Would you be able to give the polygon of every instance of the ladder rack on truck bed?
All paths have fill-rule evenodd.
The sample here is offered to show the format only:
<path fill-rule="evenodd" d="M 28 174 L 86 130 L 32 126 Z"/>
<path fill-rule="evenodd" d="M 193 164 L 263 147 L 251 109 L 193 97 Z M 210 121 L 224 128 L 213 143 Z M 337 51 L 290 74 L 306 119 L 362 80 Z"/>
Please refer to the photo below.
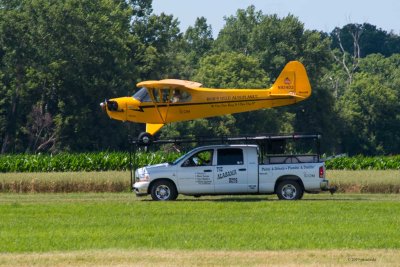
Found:
<path fill-rule="evenodd" d="M 189 143 L 213 143 L 218 142 L 226 144 L 230 144 L 238 142 L 253 143 L 266 142 L 276 140 L 287 140 L 308 139 L 312 139 L 319 140 L 322 136 L 319 134 L 265 134 L 267 135 L 247 136 L 239 136 L 235 137 L 231 136 L 211 137 L 184 138 L 179 137 L 175 138 L 163 139 L 154 140 L 151 144 L 169 144 L 174 143 L 172 144 Z M 149 145 L 144 145 L 141 141 L 137 140 L 131 140 L 130 143 L 140 146 L 147 146 Z"/>

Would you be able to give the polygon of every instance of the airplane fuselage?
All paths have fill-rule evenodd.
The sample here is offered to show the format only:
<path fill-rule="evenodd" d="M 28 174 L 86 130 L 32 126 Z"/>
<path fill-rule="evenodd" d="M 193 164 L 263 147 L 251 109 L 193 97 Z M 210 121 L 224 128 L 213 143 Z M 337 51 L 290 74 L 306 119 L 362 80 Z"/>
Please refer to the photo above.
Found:
<path fill-rule="evenodd" d="M 108 100 L 118 102 L 118 111 L 108 111 L 109 116 L 117 120 L 157 124 L 163 124 L 171 122 L 190 120 L 243 112 L 288 105 L 296 103 L 298 99 L 289 96 L 271 97 L 271 91 L 263 89 L 211 89 L 203 88 L 190 91 L 192 97 L 190 102 L 179 102 L 165 101 L 143 102 L 133 97 L 123 97 Z M 176 87 L 173 89 L 159 89 L 162 90 L 172 90 L 180 88 Z"/>
<path fill-rule="evenodd" d="M 285 67 L 271 88 L 267 89 L 224 89 L 202 88 L 200 83 L 195 82 L 171 79 L 156 81 L 146 81 L 138 83 L 139 90 L 131 97 L 123 97 L 111 99 L 101 104 L 111 118 L 118 120 L 146 123 L 146 132 L 152 135 L 156 132 L 165 124 L 173 122 L 197 119 L 250 111 L 261 109 L 290 105 L 308 98 L 311 94 L 311 87 L 304 67 L 300 62 L 294 61 L 290 61 Z"/>

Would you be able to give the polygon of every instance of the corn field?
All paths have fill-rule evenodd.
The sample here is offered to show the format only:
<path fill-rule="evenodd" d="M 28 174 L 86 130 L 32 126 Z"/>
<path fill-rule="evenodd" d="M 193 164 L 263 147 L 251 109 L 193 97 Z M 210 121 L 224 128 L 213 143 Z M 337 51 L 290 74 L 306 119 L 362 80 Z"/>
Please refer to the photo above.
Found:
<path fill-rule="evenodd" d="M 128 152 L 95 152 L 91 153 L 62 153 L 54 155 L 46 154 L 24 154 L 6 155 L 0 156 L 0 172 L 68 172 L 91 171 L 120 171 L 129 170 L 130 156 Z M 395 156 L 388 156 L 368 157 L 362 156 L 334 158 L 325 162 L 327 169 L 336 170 L 396 170 L 400 169 L 400 155 Z M 157 152 L 136 152 L 136 166 L 143 166 L 167 162 L 172 162 L 182 154 L 175 152 L 165 152 L 159 151 Z"/>
<path fill-rule="evenodd" d="M 129 170 L 130 160 L 130 156 L 128 152 L 99 152 L 95 153 L 62 153 L 54 155 L 42 154 L 30 155 L 32 154 L 21 154 L 0 156 L 0 172 L 68 172 L 91 171 L 120 171 Z M 136 155 L 136 166 L 142 166 L 173 161 L 181 155 L 179 153 L 151 152 L 153 153 L 137 152 Z"/>
<path fill-rule="evenodd" d="M 400 169 L 400 155 L 392 156 L 385 156 L 367 157 L 359 155 L 361 156 L 335 158 L 331 160 L 325 161 L 327 169 L 338 170 L 396 170 Z"/>

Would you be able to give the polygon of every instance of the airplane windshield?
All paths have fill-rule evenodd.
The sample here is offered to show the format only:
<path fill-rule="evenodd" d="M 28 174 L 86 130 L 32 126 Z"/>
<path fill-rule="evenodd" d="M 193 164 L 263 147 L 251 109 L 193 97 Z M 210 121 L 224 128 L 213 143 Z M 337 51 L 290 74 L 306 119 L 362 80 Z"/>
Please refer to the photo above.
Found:
<path fill-rule="evenodd" d="M 147 88 L 143 87 L 137 91 L 132 97 L 140 101 L 141 102 L 150 102 L 152 101 L 148 92 Z"/>

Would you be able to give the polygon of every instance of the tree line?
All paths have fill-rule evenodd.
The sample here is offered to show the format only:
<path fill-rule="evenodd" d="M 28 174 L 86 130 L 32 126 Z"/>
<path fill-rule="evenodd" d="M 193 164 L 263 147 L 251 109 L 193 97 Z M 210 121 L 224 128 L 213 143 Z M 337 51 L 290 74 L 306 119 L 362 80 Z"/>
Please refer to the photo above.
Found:
<path fill-rule="evenodd" d="M 153 13 L 151 0 L 101 0 L 97 1 L 77 0 L 50 1 L 46 0 L 0 0 L 0 135 L 1 153 L 40 152 L 115 150 L 127 149 L 127 135 L 137 136 L 144 129 L 144 125 L 110 120 L 98 106 L 103 99 L 133 94 L 136 89 L 135 84 L 140 81 L 168 78 L 186 79 L 201 82 L 207 87 L 232 88 L 268 88 L 289 60 L 298 60 L 305 64 L 313 90 L 312 96 L 307 100 L 292 106 L 170 124 L 160 131 L 160 137 L 183 136 L 209 136 L 290 132 L 320 132 L 323 136 L 323 150 L 328 153 L 341 153 L 375 155 L 400 153 L 400 36 L 392 32 L 387 32 L 371 24 L 348 24 L 329 33 L 305 29 L 303 23 L 293 15 L 283 17 L 262 13 L 253 6 L 237 10 L 236 14 L 225 18 L 225 24 L 215 39 L 211 28 L 204 17 L 200 17 L 183 33 L 179 27 L 179 21 L 171 15 Z"/>

